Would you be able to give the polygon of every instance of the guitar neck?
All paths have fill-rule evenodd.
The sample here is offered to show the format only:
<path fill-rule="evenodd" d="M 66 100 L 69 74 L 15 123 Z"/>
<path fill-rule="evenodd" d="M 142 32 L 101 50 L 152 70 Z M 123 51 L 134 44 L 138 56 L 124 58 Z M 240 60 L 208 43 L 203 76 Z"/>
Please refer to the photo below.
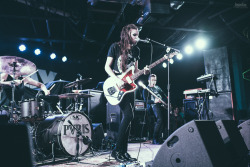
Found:
<path fill-rule="evenodd" d="M 147 67 L 149 67 L 149 69 L 155 68 L 154 67 L 156 66 L 165 60 L 166 60 L 166 57 L 165 56 L 160 59 L 156 61 Z M 135 74 L 132 76 L 132 79 L 135 80 L 139 78 L 143 73 L 144 75 L 144 69 L 140 70 Z"/>
<path fill-rule="evenodd" d="M 167 105 L 166 103 L 153 92 L 147 87 L 144 88 L 148 90 L 147 91 L 151 93 L 155 98 L 159 98 L 162 104 Z"/>

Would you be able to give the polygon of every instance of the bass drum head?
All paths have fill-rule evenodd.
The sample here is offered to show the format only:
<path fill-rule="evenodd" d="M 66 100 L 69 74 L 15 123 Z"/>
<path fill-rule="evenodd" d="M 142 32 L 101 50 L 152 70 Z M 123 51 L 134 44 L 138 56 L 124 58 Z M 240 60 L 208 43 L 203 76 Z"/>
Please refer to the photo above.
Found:
<path fill-rule="evenodd" d="M 85 145 L 83 142 L 83 140 L 82 136 L 77 137 L 77 131 L 70 125 L 69 121 L 79 130 L 80 130 L 83 136 L 88 136 L 88 138 L 92 139 L 92 125 L 89 119 L 84 113 L 76 112 L 72 112 L 67 116 L 63 118 L 63 120 L 58 128 L 58 132 L 60 132 L 59 138 L 58 138 L 61 148 L 63 148 L 66 153 L 70 155 L 75 156 L 77 152 L 77 140 L 79 137 L 79 148 L 78 153 L 79 155 L 83 155 L 88 149 L 90 144 Z"/>

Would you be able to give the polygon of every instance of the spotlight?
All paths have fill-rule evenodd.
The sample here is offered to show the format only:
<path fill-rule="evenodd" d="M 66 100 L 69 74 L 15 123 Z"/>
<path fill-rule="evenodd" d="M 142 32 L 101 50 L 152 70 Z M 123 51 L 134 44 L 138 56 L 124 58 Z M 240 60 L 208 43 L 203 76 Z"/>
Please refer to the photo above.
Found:
<path fill-rule="evenodd" d="M 180 60 L 183 58 L 183 55 L 180 53 L 177 54 L 177 59 Z"/>
<path fill-rule="evenodd" d="M 36 54 L 34 55 L 40 55 L 41 54 L 41 50 L 39 49 L 35 49 L 34 53 Z"/>
<path fill-rule="evenodd" d="M 55 59 L 56 58 L 56 54 L 54 53 L 53 52 L 50 56 L 51 59 Z"/>
<path fill-rule="evenodd" d="M 193 50 L 192 46 L 189 45 L 185 47 L 185 52 L 188 54 L 192 54 L 193 52 Z"/>
<path fill-rule="evenodd" d="M 22 52 L 26 50 L 26 46 L 24 44 L 20 44 L 22 45 L 19 45 L 19 50 Z"/>
<path fill-rule="evenodd" d="M 162 63 L 163 68 L 166 68 L 167 67 L 167 63 L 165 62 Z"/>
<path fill-rule="evenodd" d="M 173 64 L 174 62 L 173 58 L 172 60 L 171 58 L 169 61 L 170 64 Z"/>
<path fill-rule="evenodd" d="M 206 47 L 206 43 L 205 39 L 200 38 L 196 40 L 195 45 L 198 49 L 204 49 Z"/>
<path fill-rule="evenodd" d="M 63 56 L 62 59 L 63 62 L 66 62 L 67 61 L 67 57 L 65 56 Z"/>

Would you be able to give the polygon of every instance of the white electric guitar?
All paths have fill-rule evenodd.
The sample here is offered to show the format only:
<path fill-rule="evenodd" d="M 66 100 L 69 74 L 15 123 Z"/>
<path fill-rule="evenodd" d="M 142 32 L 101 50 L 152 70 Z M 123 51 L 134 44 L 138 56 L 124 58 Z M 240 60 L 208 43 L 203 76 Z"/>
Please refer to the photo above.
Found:
<path fill-rule="evenodd" d="M 134 82 L 137 78 L 143 74 L 144 74 L 144 69 L 140 70 L 136 73 L 134 75 L 134 67 L 131 67 L 122 74 L 117 77 L 121 78 L 125 83 L 124 85 L 121 89 L 117 86 L 116 79 L 117 78 L 110 77 L 104 81 L 103 88 L 104 94 L 108 102 L 112 105 L 116 105 L 120 103 L 126 93 L 134 92 L 136 90 L 137 86 Z M 165 55 L 160 59 L 149 65 L 149 69 L 151 69 L 162 62 L 167 59 L 171 59 L 176 53 L 174 52 L 167 55 Z"/>

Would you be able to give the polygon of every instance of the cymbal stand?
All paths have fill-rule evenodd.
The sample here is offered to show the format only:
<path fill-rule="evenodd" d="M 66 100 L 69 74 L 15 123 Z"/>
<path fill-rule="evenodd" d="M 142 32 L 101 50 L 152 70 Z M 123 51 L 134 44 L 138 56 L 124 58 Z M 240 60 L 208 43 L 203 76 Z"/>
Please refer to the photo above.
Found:
<path fill-rule="evenodd" d="M 16 62 L 13 62 L 13 80 L 11 81 L 12 93 L 11 109 L 10 118 L 10 123 L 14 122 L 13 121 L 13 115 L 15 100 L 14 96 L 15 88 L 15 81 L 16 67 Z"/>
<path fill-rule="evenodd" d="M 0 86 L 0 102 L 2 98 L 2 93 L 3 89 L 1 85 Z M 0 72 L 0 82 L 1 80 L 1 73 L 3 72 Z"/>

